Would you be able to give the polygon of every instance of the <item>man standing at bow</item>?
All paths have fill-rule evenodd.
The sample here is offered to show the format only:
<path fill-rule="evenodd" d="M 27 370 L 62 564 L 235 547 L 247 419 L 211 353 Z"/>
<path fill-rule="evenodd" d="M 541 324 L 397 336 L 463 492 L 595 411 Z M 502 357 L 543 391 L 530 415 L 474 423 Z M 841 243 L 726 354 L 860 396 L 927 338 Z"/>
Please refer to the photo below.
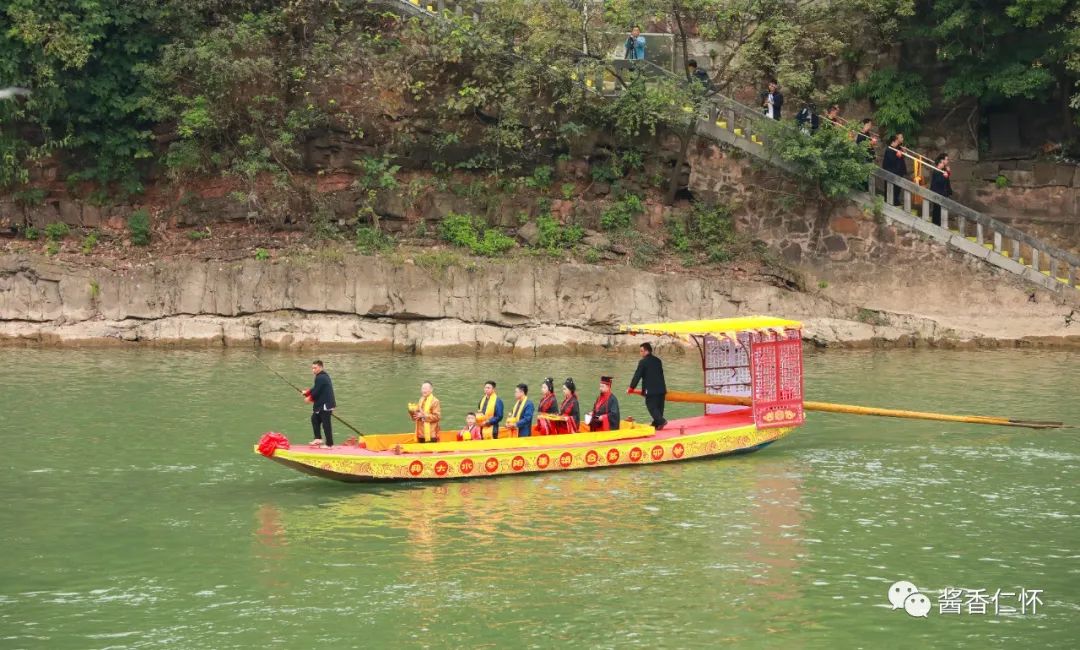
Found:
<path fill-rule="evenodd" d="M 591 431 L 605 431 L 618 430 L 620 425 L 620 414 L 618 401 L 611 392 L 612 377 L 602 376 L 600 380 L 600 394 L 595 402 L 592 410 L 586 417 Z"/>
<path fill-rule="evenodd" d="M 651 425 L 658 430 L 662 429 L 668 423 L 664 416 L 665 397 L 667 392 L 662 363 L 660 359 L 652 354 L 652 345 L 647 342 L 640 345 L 640 360 L 627 392 L 629 395 L 637 386 L 638 382 L 642 381 L 642 392 L 645 397 L 646 406 L 652 419 Z"/>
<path fill-rule="evenodd" d="M 484 396 L 478 404 L 477 419 L 481 426 L 484 439 L 498 439 L 499 427 L 504 415 L 504 406 L 502 400 L 496 395 L 496 381 L 490 380 L 484 384 Z"/>
<path fill-rule="evenodd" d="M 322 360 L 314 360 L 311 366 L 311 370 L 314 376 L 313 386 L 302 393 L 306 401 L 313 405 L 313 412 L 311 418 L 314 436 L 310 444 L 314 447 L 321 446 L 325 440 L 325 447 L 333 447 L 332 426 L 332 415 L 336 405 L 335 397 L 331 379 L 325 371 Z"/>
<path fill-rule="evenodd" d="M 516 400 L 511 410 L 511 414 L 507 419 L 507 427 L 517 431 L 517 437 L 527 437 L 531 436 L 532 423 L 534 411 L 534 407 L 531 401 L 527 400 L 528 386 L 522 383 L 516 386 L 515 391 Z"/>

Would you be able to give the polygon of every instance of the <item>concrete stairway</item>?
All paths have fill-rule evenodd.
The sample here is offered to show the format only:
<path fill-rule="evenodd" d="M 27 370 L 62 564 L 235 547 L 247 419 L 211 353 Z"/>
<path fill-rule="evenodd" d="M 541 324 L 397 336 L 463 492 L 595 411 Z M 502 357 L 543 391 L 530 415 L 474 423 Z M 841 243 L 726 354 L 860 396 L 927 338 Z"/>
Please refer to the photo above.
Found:
<path fill-rule="evenodd" d="M 1054 247 L 1010 226 L 910 181 L 878 168 L 869 179 L 866 191 L 854 192 L 848 197 L 863 208 L 880 214 L 890 222 L 925 235 L 948 246 L 1052 291 L 1080 288 L 1080 256 Z M 799 170 L 768 152 L 761 134 L 762 113 L 724 96 L 714 95 L 699 110 L 698 135 L 734 147 L 797 174 Z M 435 18 L 443 11 L 451 11 L 458 15 L 471 14 L 474 20 L 480 20 L 481 1 L 474 1 L 465 8 L 463 3 L 449 0 L 378 0 L 407 14 Z M 605 81 L 601 73 L 597 78 L 583 80 L 589 88 L 601 93 L 605 92 Z M 934 224 L 930 218 L 933 204 L 941 207 L 941 226 Z M 649 73 L 671 75 L 668 71 L 645 63 Z M 921 202 L 921 212 L 914 213 L 911 206 Z M 899 206 L 893 206 L 894 198 L 899 198 Z"/>

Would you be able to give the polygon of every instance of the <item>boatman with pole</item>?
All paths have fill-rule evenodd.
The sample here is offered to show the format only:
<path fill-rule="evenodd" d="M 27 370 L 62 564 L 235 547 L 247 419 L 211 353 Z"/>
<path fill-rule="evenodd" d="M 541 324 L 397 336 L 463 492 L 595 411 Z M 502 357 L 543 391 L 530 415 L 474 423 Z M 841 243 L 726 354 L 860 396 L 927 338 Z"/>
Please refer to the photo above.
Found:
<path fill-rule="evenodd" d="M 333 447 L 332 426 L 332 417 L 336 404 L 332 382 L 321 360 L 312 361 L 311 369 L 314 376 L 313 386 L 302 393 L 306 401 L 313 405 L 313 412 L 311 418 L 314 436 L 310 446 L 319 446 L 323 444 L 323 436 L 325 436 L 325 447 Z M 320 427 L 322 431 L 320 435 Z"/>
<path fill-rule="evenodd" d="M 600 380 L 600 394 L 594 404 L 592 411 L 586 415 L 586 421 L 589 425 L 591 431 L 609 431 L 618 430 L 620 425 L 620 414 L 618 401 L 611 392 L 612 377 L 602 376 Z"/>
<path fill-rule="evenodd" d="M 663 429 L 667 422 L 664 416 L 665 397 L 667 392 L 662 362 L 653 352 L 651 343 L 645 342 L 640 345 L 640 354 L 641 358 L 632 379 L 630 386 L 627 390 L 627 394 L 631 394 L 636 388 L 639 381 L 642 381 L 642 392 L 645 398 L 646 407 L 652 419 L 651 425 L 658 430 Z"/>

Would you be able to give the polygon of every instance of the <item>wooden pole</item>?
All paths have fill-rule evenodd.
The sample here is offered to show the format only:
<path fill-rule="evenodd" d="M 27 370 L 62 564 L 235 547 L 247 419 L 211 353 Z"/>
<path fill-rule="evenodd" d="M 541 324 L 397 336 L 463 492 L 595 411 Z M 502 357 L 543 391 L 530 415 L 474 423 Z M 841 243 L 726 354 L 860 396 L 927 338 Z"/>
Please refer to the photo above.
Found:
<path fill-rule="evenodd" d="M 888 409 L 813 401 L 805 401 L 803 405 L 805 410 L 814 411 L 900 418 L 917 419 L 1019 427 L 1038 429 L 1063 428 L 1071 428 L 1061 422 L 1049 421 L 1022 420 L 1000 417 L 954 415 L 928 412 Z M 729 405 L 752 406 L 752 398 L 677 391 L 667 391 L 666 401 L 675 402 L 724 404 Z M 634 393 L 641 394 L 636 389 Z"/>
<path fill-rule="evenodd" d="M 304 391 L 291 382 L 263 361 L 257 355 L 252 355 L 254 359 L 261 364 L 280 379 L 302 395 Z M 332 416 L 347 427 L 355 432 L 358 436 L 362 437 L 365 435 L 355 427 L 335 413 L 334 411 L 330 411 Z"/>

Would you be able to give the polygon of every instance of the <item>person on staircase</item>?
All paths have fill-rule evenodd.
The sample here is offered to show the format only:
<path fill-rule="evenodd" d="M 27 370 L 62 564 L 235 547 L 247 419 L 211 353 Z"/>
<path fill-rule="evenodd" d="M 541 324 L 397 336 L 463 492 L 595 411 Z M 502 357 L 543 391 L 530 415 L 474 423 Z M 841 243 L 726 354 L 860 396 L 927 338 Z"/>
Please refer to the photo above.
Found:
<path fill-rule="evenodd" d="M 484 395 L 478 403 L 477 419 L 481 426 L 484 439 L 498 439 L 499 427 L 504 415 L 504 407 L 503 402 L 496 392 L 496 381 L 490 380 L 484 384 Z"/>
<path fill-rule="evenodd" d="M 904 134 L 899 132 L 890 137 L 883 158 L 881 166 L 884 170 L 890 172 L 906 179 L 908 174 L 905 156 L 903 149 Z M 898 186 L 893 186 L 893 192 L 892 205 L 897 206 L 902 206 L 904 193 L 903 189 Z"/>
<path fill-rule="evenodd" d="M 783 95 L 779 90 L 778 82 L 775 80 L 768 81 L 768 90 L 762 94 L 762 105 L 765 116 L 776 121 L 781 119 L 781 113 L 784 99 Z"/>
<path fill-rule="evenodd" d="M 611 391 L 612 377 L 603 375 L 600 379 L 600 394 L 594 404 L 592 409 L 585 417 L 591 431 L 609 431 L 618 430 L 620 425 L 620 414 L 618 401 Z"/>
<path fill-rule="evenodd" d="M 937 156 L 930 183 L 930 190 L 944 197 L 949 198 L 953 193 L 951 186 L 951 171 L 949 163 L 949 157 L 947 153 L 942 153 Z M 934 202 L 931 208 L 931 217 L 934 225 L 942 226 L 941 213 L 941 207 L 938 203 Z"/>
<path fill-rule="evenodd" d="M 646 39 L 641 33 L 641 28 L 635 24 L 632 28 L 624 44 L 624 58 L 628 60 L 644 60 L 646 57 Z"/>
<path fill-rule="evenodd" d="M 872 163 L 876 157 L 877 138 L 872 131 L 873 129 L 873 123 L 871 118 L 864 118 L 861 122 L 860 130 L 855 136 L 855 143 L 864 147 L 866 154 L 866 161 Z"/>

